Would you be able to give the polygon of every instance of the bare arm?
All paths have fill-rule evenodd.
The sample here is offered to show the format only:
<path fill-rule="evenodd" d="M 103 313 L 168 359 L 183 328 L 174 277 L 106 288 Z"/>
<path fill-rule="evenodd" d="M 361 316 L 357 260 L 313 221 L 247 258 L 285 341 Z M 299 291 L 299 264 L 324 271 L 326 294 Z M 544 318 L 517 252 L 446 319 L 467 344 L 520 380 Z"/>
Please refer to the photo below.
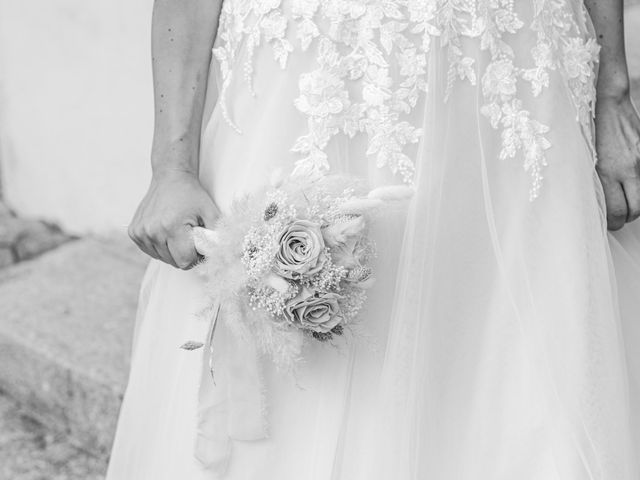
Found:
<path fill-rule="evenodd" d="M 592 18 L 601 48 L 598 90 L 598 97 L 611 96 L 618 97 L 628 94 L 630 88 L 624 41 L 624 9 L 623 0 L 584 0 Z"/>
<path fill-rule="evenodd" d="M 154 87 L 155 115 L 155 129 L 153 142 L 152 161 L 154 173 L 163 170 L 181 170 L 192 173 L 197 173 L 199 138 L 212 47 L 217 27 L 221 0 L 155 0 L 153 12 L 152 35 L 152 56 Z"/>
<path fill-rule="evenodd" d="M 624 45 L 624 9 L 623 0 L 584 0 L 592 18 L 601 47 L 600 68 L 597 90 L 596 123 L 596 145 L 599 159 L 597 167 L 606 197 L 609 229 L 617 230 L 625 224 L 640 217 L 640 120 L 630 97 L 630 84 Z"/>
<path fill-rule="evenodd" d="M 217 215 L 217 209 L 198 181 L 198 163 L 200 134 L 212 46 L 215 37 L 222 0 L 155 0 L 153 9 L 152 32 L 152 56 L 154 87 L 155 121 L 151 159 L 153 175 L 151 184 L 136 213 L 129 229 L 130 236 L 143 251 L 153 257 L 180 268 L 189 268 L 197 258 L 190 235 L 192 227 L 196 225 L 211 226 Z"/>

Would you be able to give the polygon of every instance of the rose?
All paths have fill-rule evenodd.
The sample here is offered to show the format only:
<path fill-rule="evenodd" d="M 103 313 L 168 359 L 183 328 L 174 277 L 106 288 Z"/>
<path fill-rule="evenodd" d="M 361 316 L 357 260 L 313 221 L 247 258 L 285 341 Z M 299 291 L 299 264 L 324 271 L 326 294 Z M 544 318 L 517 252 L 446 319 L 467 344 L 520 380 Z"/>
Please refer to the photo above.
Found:
<path fill-rule="evenodd" d="M 328 333 L 342 322 L 343 318 L 340 310 L 339 301 L 341 297 L 335 293 L 318 293 L 306 288 L 302 288 L 298 295 L 287 302 L 283 312 L 285 317 L 289 322 L 298 327 L 321 333 Z"/>
<path fill-rule="evenodd" d="M 320 226 L 315 223 L 305 220 L 296 220 L 287 225 L 279 235 L 277 240 L 279 247 L 275 257 L 274 271 L 283 277 L 291 279 L 297 279 L 303 276 L 310 276 L 320 271 L 326 262 L 325 245 Z"/>

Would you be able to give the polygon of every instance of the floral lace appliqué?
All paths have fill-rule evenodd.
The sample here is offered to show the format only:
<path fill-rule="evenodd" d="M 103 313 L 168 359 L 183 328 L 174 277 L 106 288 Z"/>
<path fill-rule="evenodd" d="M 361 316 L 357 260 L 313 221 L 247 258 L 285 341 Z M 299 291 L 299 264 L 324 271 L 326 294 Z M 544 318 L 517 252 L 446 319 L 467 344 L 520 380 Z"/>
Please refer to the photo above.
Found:
<path fill-rule="evenodd" d="M 407 182 L 412 182 L 415 167 L 405 148 L 420 141 L 422 130 L 411 122 L 411 115 L 429 87 L 428 62 L 434 44 L 443 50 L 448 65 L 446 70 L 445 101 L 453 94 L 455 83 L 463 81 L 482 90 L 481 112 L 493 128 L 500 130 L 501 145 L 499 159 L 521 158 L 524 170 L 531 176 L 530 199 L 535 199 L 540 193 L 549 142 L 549 127 L 533 117 L 525 105 L 548 89 L 553 74 L 559 74 L 569 88 L 578 120 L 586 135 L 590 136 L 595 89 L 593 73 L 599 47 L 579 26 L 568 2 L 557 0 L 534 0 L 525 7 L 534 10 L 524 15 L 518 11 L 514 0 L 225 0 L 220 21 L 219 43 L 213 51 L 221 67 L 223 82 L 221 95 L 223 116 L 234 129 L 241 131 L 230 118 L 224 103 L 224 94 L 231 80 L 234 65 L 242 51 L 244 79 L 252 92 L 253 58 L 256 47 L 270 45 L 275 60 L 285 69 L 292 50 L 313 51 L 317 62 L 316 68 L 300 75 L 295 106 L 306 117 L 307 131 L 296 140 L 291 150 L 299 155 L 296 170 L 309 173 L 328 171 L 329 165 L 326 149 L 335 135 L 366 135 L 368 156 L 380 167 L 388 168 Z M 529 57 L 515 54 L 510 36 L 534 34 L 534 40 Z M 479 52 L 486 52 L 489 61 L 477 58 Z M 528 87 L 530 96 L 523 94 Z"/>

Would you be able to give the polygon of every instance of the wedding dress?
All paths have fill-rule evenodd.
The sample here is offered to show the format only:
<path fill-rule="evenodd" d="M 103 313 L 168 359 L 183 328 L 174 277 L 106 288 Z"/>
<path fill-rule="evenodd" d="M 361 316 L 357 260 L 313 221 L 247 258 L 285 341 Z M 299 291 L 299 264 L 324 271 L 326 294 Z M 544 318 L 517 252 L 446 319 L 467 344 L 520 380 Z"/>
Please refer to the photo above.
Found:
<path fill-rule="evenodd" d="M 234 199 L 267 183 L 273 171 L 339 172 L 365 179 L 372 187 L 394 183 L 413 184 L 416 193 L 405 211 L 385 215 L 373 228 L 378 250 L 375 285 L 361 318 L 365 335 L 341 348 L 312 344 L 295 379 L 281 373 L 249 345 L 240 345 L 221 323 L 214 342 L 215 383 L 210 379 L 204 354 L 178 348 L 191 334 L 203 301 L 203 280 L 196 271 L 179 271 L 152 260 L 142 286 L 130 376 L 108 474 L 108 480 L 539 480 L 638 480 L 640 472 L 640 224 L 633 224 L 614 235 L 607 234 L 602 190 L 594 168 L 593 123 L 598 46 L 581 0 L 225 0 L 213 53 L 201 147 L 200 180 L 223 211 Z"/>

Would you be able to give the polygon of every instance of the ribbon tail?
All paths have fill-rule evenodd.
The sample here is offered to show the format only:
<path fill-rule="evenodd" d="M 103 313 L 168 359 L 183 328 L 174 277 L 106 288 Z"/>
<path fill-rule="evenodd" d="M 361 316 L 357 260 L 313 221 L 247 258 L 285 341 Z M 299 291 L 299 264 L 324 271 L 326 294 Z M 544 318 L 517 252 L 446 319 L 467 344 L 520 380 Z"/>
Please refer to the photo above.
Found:
<path fill-rule="evenodd" d="M 197 416 L 197 426 L 194 455 L 204 469 L 218 475 L 222 475 L 227 470 L 231 451 L 231 442 L 226 427 L 228 415 L 228 390 L 227 377 L 220 363 L 224 362 L 226 338 L 215 338 L 219 319 L 221 307 L 219 303 L 213 310 L 214 314 L 211 319 L 206 337 L 207 349 L 203 349 L 198 395 Z M 214 365 L 221 366 L 220 371 L 217 370 L 214 378 Z M 224 337 L 226 333 L 222 329 L 217 335 Z"/>
<path fill-rule="evenodd" d="M 195 456 L 204 468 L 216 475 L 222 475 L 227 470 L 232 450 L 232 440 L 253 441 L 262 439 L 267 437 L 266 409 L 264 380 L 261 370 L 261 359 L 251 333 L 244 329 L 242 309 L 235 305 L 227 305 L 223 308 L 218 304 L 214 310 L 207 337 L 208 352 L 203 352 L 202 367 L 198 392 L 197 429 Z M 235 328 L 229 328 L 231 323 Z"/>
<path fill-rule="evenodd" d="M 237 440 L 252 441 L 263 439 L 267 437 L 267 422 L 264 379 L 261 367 L 261 359 L 252 338 L 239 339 L 230 353 L 229 370 L 230 377 L 234 380 L 229 384 L 229 421 L 228 425 L 230 437 Z"/>

